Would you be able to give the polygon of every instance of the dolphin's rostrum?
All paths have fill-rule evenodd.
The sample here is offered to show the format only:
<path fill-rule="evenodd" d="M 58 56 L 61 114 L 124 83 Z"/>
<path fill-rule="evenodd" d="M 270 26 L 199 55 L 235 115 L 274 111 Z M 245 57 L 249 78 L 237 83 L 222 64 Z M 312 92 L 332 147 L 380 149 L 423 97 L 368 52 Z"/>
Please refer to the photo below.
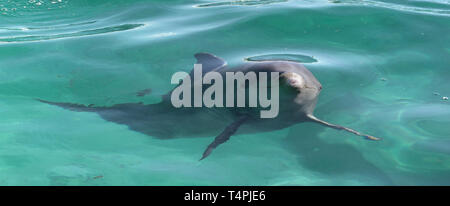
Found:
<path fill-rule="evenodd" d="M 234 134 L 265 132 L 281 129 L 302 122 L 314 122 L 334 129 L 346 131 L 370 140 L 379 140 L 379 138 L 364 134 L 349 128 L 329 123 L 317 118 L 313 114 L 322 86 L 309 70 L 299 63 L 288 61 L 267 61 L 247 63 L 230 69 L 224 60 L 211 54 L 205 53 L 199 53 L 195 55 L 198 64 L 203 64 L 203 74 L 214 71 L 225 77 L 225 72 L 253 72 L 257 74 L 275 72 L 279 72 L 279 113 L 277 117 L 270 119 L 261 119 L 258 114 L 263 108 L 238 107 L 234 108 L 222 107 L 214 107 L 210 108 L 202 107 L 177 108 L 173 107 L 170 101 L 170 95 L 173 90 L 163 97 L 161 103 L 146 105 L 139 103 L 131 103 L 119 104 L 108 107 L 94 106 L 87 106 L 79 104 L 51 102 L 44 100 L 39 101 L 74 111 L 85 112 L 94 112 L 100 115 L 105 120 L 127 125 L 131 129 L 155 137 L 163 139 L 181 137 L 191 137 L 210 136 L 219 134 L 203 153 L 202 159 L 206 158 L 217 146 L 225 142 Z"/>

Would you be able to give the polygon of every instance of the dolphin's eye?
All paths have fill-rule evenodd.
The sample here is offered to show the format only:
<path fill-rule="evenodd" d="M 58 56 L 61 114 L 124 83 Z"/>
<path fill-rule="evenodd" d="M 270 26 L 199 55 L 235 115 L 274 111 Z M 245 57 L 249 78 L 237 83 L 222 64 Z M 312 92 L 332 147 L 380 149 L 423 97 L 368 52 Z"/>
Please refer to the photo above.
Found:
<path fill-rule="evenodd" d="M 295 85 L 298 84 L 298 81 L 294 79 L 288 79 L 288 83 L 291 85 Z"/>
<path fill-rule="evenodd" d="M 285 78 L 287 83 L 291 86 L 297 88 L 301 88 L 305 86 L 305 81 L 302 76 L 301 76 L 298 74 L 290 72 L 286 72 L 288 73 L 283 73 L 282 76 L 283 77 Z"/>

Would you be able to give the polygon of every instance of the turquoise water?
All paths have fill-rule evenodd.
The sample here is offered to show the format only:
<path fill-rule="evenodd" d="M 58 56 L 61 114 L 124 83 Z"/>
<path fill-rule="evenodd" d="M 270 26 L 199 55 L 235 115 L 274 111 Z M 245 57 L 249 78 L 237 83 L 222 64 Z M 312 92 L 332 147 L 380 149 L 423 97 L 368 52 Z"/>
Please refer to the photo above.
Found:
<path fill-rule="evenodd" d="M 444 99 L 450 94 L 450 0 L 394 0 L 390 1 L 354 0 L 329 1 L 325 0 L 198 1 L 92 0 L 0 0 L 0 185 L 450 185 L 450 101 Z M 74 112 L 38 102 L 35 98 L 61 102 L 104 105 L 132 102 L 157 103 L 162 95 L 171 90 L 170 77 L 177 71 L 189 71 L 195 61 L 193 54 L 198 52 L 211 52 L 227 60 L 230 65 L 237 65 L 247 60 L 284 59 L 304 62 L 322 84 L 323 88 L 315 113 L 318 117 L 384 138 L 380 142 L 367 141 L 353 135 L 308 123 L 300 124 L 278 131 L 234 136 L 205 160 L 198 161 L 205 148 L 214 138 L 183 138 L 163 140 L 130 130 L 125 126 L 106 121 L 95 114 Z M 145 89 L 152 92 L 143 96 L 135 93 Z"/>

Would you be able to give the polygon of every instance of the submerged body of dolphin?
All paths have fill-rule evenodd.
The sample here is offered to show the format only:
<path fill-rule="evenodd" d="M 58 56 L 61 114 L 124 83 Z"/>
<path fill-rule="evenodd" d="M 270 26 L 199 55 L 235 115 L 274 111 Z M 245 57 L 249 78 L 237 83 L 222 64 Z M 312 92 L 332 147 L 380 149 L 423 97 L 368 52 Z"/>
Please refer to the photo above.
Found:
<path fill-rule="evenodd" d="M 318 80 L 301 64 L 288 61 L 266 61 L 246 64 L 233 68 L 228 68 L 225 61 L 213 55 L 205 53 L 200 53 L 195 55 L 198 64 L 203 64 L 203 73 L 214 72 L 224 73 L 229 72 L 279 72 L 279 114 L 276 118 L 260 119 L 259 112 L 263 108 L 252 108 L 248 107 L 238 108 L 216 107 L 209 108 L 203 107 L 188 107 L 174 108 L 167 94 L 159 104 L 146 105 L 138 103 L 119 104 L 108 107 L 87 106 L 78 104 L 52 102 L 43 100 L 39 101 L 58 106 L 69 110 L 83 112 L 94 112 L 100 115 L 104 120 L 126 125 L 132 130 L 159 138 L 194 137 L 217 135 L 214 141 L 208 146 L 203 155 L 202 159 L 208 156 L 214 148 L 228 140 L 233 134 L 262 132 L 282 129 L 301 122 L 313 122 L 339 130 L 344 130 L 371 140 L 378 140 L 378 138 L 360 133 L 352 129 L 326 122 L 315 117 L 313 113 L 320 92 L 322 87 Z"/>

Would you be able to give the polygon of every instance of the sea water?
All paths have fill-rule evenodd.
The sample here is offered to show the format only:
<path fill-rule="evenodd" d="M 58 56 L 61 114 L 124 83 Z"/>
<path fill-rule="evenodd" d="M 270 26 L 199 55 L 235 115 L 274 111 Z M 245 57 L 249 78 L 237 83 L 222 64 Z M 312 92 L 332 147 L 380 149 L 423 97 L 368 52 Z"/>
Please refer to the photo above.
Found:
<path fill-rule="evenodd" d="M 0 185 L 446 185 L 450 184 L 450 101 L 446 97 L 450 96 L 450 1 L 446 0 L 245 0 L 237 1 L 215 0 L 16 0 L 0 0 Z M 303 62 L 322 84 L 323 88 L 315 113 L 319 118 L 383 138 L 377 142 L 365 140 L 357 136 L 311 123 L 298 124 L 282 130 L 233 136 L 227 143 L 220 146 L 206 160 L 198 161 L 204 150 L 214 137 L 196 138 L 159 139 L 130 130 L 126 126 L 106 121 L 94 113 L 80 113 L 41 103 L 35 99 L 106 106 L 131 102 L 156 103 L 171 89 L 170 78 L 177 71 L 189 72 L 196 60 L 193 55 L 199 52 L 209 52 L 226 59 L 231 66 L 248 61 L 279 59 Z M 136 95 L 144 90 L 146 95 Z"/>

